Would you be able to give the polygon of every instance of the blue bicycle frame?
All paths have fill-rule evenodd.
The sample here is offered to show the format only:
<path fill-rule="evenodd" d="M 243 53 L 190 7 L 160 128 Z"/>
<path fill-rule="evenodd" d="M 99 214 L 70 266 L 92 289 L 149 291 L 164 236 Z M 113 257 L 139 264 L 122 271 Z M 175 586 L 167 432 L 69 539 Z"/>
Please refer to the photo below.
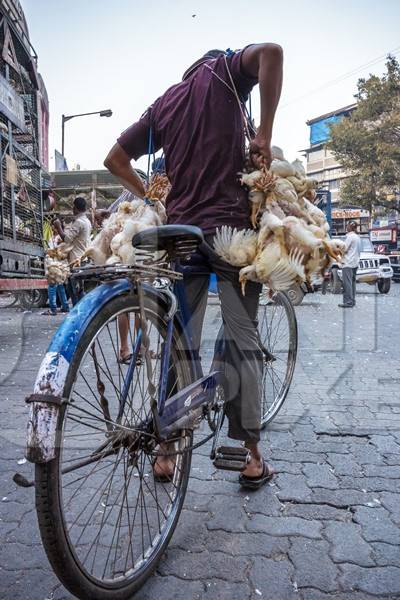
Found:
<path fill-rule="evenodd" d="M 191 326 L 191 313 L 188 306 L 184 281 L 179 280 L 174 283 L 174 291 L 178 304 L 178 310 L 168 321 L 166 336 L 163 344 L 161 356 L 161 369 L 155 418 L 155 425 L 158 435 L 162 438 L 166 438 L 173 430 L 184 428 L 200 407 L 213 401 L 217 386 L 222 383 L 222 377 L 220 372 L 214 371 L 204 377 L 197 351 L 193 350 L 193 338 Z M 185 337 L 185 347 L 189 349 L 191 364 L 192 375 L 194 382 L 167 399 L 168 389 L 168 378 L 174 326 L 177 320 L 179 326 Z M 142 332 L 139 328 L 133 349 L 120 400 L 120 415 L 122 416 L 135 368 L 143 340 Z M 182 266 L 179 262 L 171 265 L 172 269 L 184 274 L 197 275 L 210 275 L 204 264 Z"/>
<path fill-rule="evenodd" d="M 34 393 L 29 397 L 30 411 L 28 425 L 26 457 L 32 462 L 45 463 L 55 458 L 57 447 L 57 431 L 59 411 L 65 399 L 64 390 L 71 362 L 86 330 L 93 319 L 112 299 L 129 292 L 135 284 L 126 279 L 120 279 L 112 282 L 101 284 L 83 296 L 76 304 L 55 334 L 49 346 L 38 373 L 34 388 Z M 193 350 L 192 337 L 190 324 L 191 316 L 188 310 L 186 296 L 183 281 L 177 281 L 174 290 L 178 303 L 179 311 L 170 310 L 166 336 L 163 346 L 161 359 L 162 363 L 156 406 L 152 406 L 155 426 L 158 435 L 162 439 L 179 429 L 187 428 L 204 405 L 213 401 L 217 386 L 223 384 L 223 378 L 220 372 L 215 371 L 204 377 L 199 358 Z M 178 327 L 184 338 L 185 347 L 191 366 L 193 383 L 167 399 L 169 365 L 174 325 Z M 120 399 L 120 415 L 122 415 L 142 342 L 142 333 L 139 329 L 125 378 Z M 156 289 L 150 284 L 141 284 L 145 294 L 164 305 L 171 304 L 171 292 Z M 209 274 L 203 266 L 174 266 L 186 273 Z"/>

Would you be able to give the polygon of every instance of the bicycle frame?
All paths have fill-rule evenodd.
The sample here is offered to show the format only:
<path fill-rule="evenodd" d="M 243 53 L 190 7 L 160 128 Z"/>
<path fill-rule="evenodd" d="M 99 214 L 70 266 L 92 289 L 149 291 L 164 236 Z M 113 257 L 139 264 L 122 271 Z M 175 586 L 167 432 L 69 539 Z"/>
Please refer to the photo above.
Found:
<path fill-rule="evenodd" d="M 174 293 L 177 299 L 178 312 L 172 314 L 167 326 L 167 331 L 161 354 L 161 368 L 157 404 L 153 410 L 155 421 L 156 432 L 163 439 L 176 430 L 191 426 L 198 416 L 198 409 L 205 404 L 212 402 L 218 385 L 222 383 L 221 373 L 215 371 L 204 377 L 197 352 L 193 350 L 193 340 L 191 326 L 191 315 L 187 301 L 185 285 L 183 281 L 176 281 L 174 285 Z M 192 372 L 194 383 L 185 388 L 167 399 L 168 385 L 168 376 L 171 352 L 172 337 L 175 320 L 179 321 L 180 329 L 184 332 L 185 340 L 185 347 L 190 351 Z M 120 401 L 120 416 L 122 416 L 129 389 L 137 360 L 143 340 L 142 331 L 139 329 L 133 350 Z M 203 265 L 191 265 L 183 266 L 179 263 L 173 263 L 172 269 L 185 274 L 210 275 Z"/>
<path fill-rule="evenodd" d="M 30 461 L 36 463 L 46 463 L 55 458 L 57 447 L 57 430 L 60 407 L 67 400 L 62 397 L 70 364 L 86 329 L 96 314 L 111 300 L 130 291 L 135 284 L 126 279 L 121 279 L 97 287 L 84 296 L 74 307 L 55 334 L 49 346 L 38 373 L 34 387 L 34 392 L 28 399 L 30 410 L 28 422 L 26 457 Z M 175 430 L 189 426 L 200 407 L 212 401 L 217 387 L 223 381 L 220 372 L 214 372 L 203 378 L 198 359 L 192 349 L 190 326 L 190 318 L 183 283 L 175 286 L 180 311 L 172 315 L 167 326 L 167 334 L 163 349 L 162 366 L 158 397 L 156 427 L 161 438 L 165 437 Z M 171 348 L 174 323 L 176 322 L 185 340 L 185 346 L 192 369 L 193 383 L 166 400 L 168 366 Z M 123 387 L 125 398 L 120 400 L 125 402 L 135 365 L 134 357 L 138 355 L 141 341 L 138 336 Z M 143 284 L 144 292 L 158 302 L 168 305 L 168 295 L 148 284 Z"/>

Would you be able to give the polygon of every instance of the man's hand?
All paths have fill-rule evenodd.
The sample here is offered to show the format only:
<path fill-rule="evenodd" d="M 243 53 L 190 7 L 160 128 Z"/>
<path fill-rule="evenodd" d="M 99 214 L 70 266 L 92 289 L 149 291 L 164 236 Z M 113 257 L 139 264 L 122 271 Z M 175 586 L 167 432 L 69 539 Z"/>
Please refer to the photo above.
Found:
<path fill-rule="evenodd" d="M 110 212 L 106 209 L 96 209 L 94 213 L 94 219 L 97 226 L 100 227 L 102 226 L 104 220 L 110 216 Z"/>
<path fill-rule="evenodd" d="M 62 226 L 61 220 L 58 217 L 54 219 L 51 224 L 54 232 L 54 229 L 63 242 L 65 239 L 65 233 Z"/>
<path fill-rule="evenodd" d="M 60 220 L 58 217 L 52 221 L 52 225 L 57 231 L 58 232 L 62 231 L 62 225 Z"/>
<path fill-rule="evenodd" d="M 250 142 L 250 158 L 253 165 L 258 169 L 265 168 L 269 169 L 272 159 L 271 148 L 270 141 L 257 134 L 255 138 Z"/>

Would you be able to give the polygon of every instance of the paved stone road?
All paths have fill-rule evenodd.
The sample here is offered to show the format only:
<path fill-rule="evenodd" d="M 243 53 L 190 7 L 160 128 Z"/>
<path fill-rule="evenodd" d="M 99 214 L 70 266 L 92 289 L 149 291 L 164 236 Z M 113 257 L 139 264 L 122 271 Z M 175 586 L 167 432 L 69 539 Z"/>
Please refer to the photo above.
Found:
<path fill-rule="evenodd" d="M 337 309 L 338 296 L 308 296 L 297 312 L 300 329 L 299 357 L 292 389 L 284 409 L 265 434 L 265 453 L 278 471 L 275 482 L 257 493 L 247 494 L 240 490 L 234 473 L 215 471 L 204 450 L 196 454 L 184 510 L 169 548 L 156 574 L 135 597 L 141 599 L 216 599 L 247 598 L 321 600 L 328 598 L 347 600 L 400 597 L 400 427 L 399 369 L 400 353 L 400 286 L 395 284 L 389 296 L 376 296 L 371 287 L 360 288 L 355 311 Z M 16 469 L 31 477 L 32 465 L 22 464 L 26 410 L 23 399 L 31 390 L 40 359 L 59 319 L 51 320 L 36 313 L 24 314 L 13 309 L 2 309 L 0 313 L 0 416 L 1 420 L 0 479 L 0 596 L 6 600 L 72 599 L 53 576 L 40 543 L 31 489 L 17 488 L 11 478 Z M 210 305 L 203 354 L 210 356 L 218 308 Z"/>

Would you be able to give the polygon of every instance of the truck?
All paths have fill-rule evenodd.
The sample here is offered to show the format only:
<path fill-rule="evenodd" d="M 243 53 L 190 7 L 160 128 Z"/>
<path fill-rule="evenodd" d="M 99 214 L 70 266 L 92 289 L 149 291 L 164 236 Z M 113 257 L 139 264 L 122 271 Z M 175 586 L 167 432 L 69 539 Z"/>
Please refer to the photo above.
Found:
<path fill-rule="evenodd" d="M 38 57 L 30 41 L 28 28 L 24 13 L 18 0 L 0 0 L 0 145 L 1 149 L 0 192 L 0 293 L 16 293 L 23 307 L 39 307 L 45 305 L 47 282 L 44 276 L 43 209 L 50 186 L 50 176 L 48 172 L 48 131 L 49 115 L 46 88 L 37 68 Z"/>

